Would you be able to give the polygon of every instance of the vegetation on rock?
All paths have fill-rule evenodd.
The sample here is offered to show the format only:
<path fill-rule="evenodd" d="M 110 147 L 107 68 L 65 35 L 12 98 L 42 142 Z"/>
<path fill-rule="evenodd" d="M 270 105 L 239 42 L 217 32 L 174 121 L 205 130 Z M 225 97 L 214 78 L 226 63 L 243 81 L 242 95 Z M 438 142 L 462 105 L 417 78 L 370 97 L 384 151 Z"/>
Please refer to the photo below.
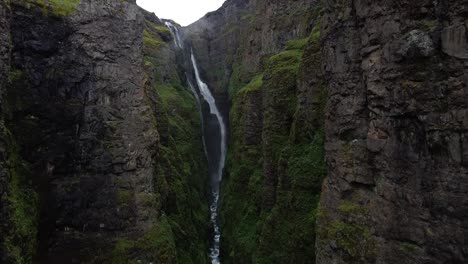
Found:
<path fill-rule="evenodd" d="M 167 28 L 152 21 L 146 20 L 144 34 L 144 54 L 147 77 L 147 84 L 146 93 L 154 114 L 154 123 L 160 134 L 161 142 L 159 146 L 154 183 L 156 196 L 148 201 L 152 207 L 158 208 L 160 212 L 142 238 L 137 239 L 123 238 L 116 241 L 114 249 L 108 263 L 137 263 L 138 260 L 151 261 L 155 263 L 207 263 L 208 240 L 205 236 L 208 232 L 208 210 L 206 194 L 208 175 L 201 137 L 201 127 L 196 102 L 193 96 L 187 88 L 183 86 L 176 64 L 170 62 L 174 55 L 164 39 L 167 38 Z M 118 199 L 124 201 L 131 198 L 123 191 Z"/>
<path fill-rule="evenodd" d="M 237 76 L 233 74 L 230 88 L 232 101 L 230 116 L 231 138 L 227 166 L 227 175 L 224 181 L 221 193 L 221 217 L 223 232 L 222 242 L 225 252 L 224 263 L 311 263 L 315 257 L 314 253 L 316 212 L 320 194 L 321 183 L 326 173 L 324 160 L 323 139 L 323 117 L 314 130 L 303 133 L 297 132 L 313 125 L 302 124 L 296 125 L 301 114 L 297 99 L 299 78 L 305 78 L 299 72 L 302 61 L 309 60 L 308 56 L 317 56 L 317 49 L 304 53 L 305 48 L 319 45 L 315 30 L 310 37 L 288 41 L 283 51 L 268 58 L 262 71 L 243 87 L 235 89 Z M 320 96 L 315 111 L 323 115 L 325 103 L 324 86 L 317 86 Z"/>

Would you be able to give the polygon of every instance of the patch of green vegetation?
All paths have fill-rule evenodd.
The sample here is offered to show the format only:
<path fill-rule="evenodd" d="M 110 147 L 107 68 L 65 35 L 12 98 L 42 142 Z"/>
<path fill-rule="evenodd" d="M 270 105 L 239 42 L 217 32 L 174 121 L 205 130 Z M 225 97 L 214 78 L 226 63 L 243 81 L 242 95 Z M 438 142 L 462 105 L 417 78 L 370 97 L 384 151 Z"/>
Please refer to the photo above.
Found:
<path fill-rule="evenodd" d="M 317 207 L 322 181 L 326 174 L 326 168 L 324 159 L 323 118 L 313 120 L 314 124 L 303 124 L 311 120 L 299 119 L 298 111 L 297 86 L 300 66 L 305 56 L 304 50 L 313 42 L 312 37 L 288 41 L 284 51 L 266 58 L 261 71 L 247 82 L 240 64 L 234 64 L 229 90 L 231 94 L 232 104 L 230 115 L 231 136 L 226 167 L 227 174 L 224 179 L 221 193 L 220 222 L 223 230 L 222 245 L 228 258 L 223 259 L 225 263 L 306 263 L 315 259 L 315 227 Z M 261 127 L 261 139 L 257 143 L 245 142 L 247 130 L 255 126 Z M 313 110 L 316 115 L 323 115 L 326 99 L 326 92 L 320 92 L 318 101 Z M 315 127 L 307 133 L 295 133 L 296 126 Z M 274 175 L 277 179 L 276 186 L 271 186 L 272 180 L 267 178 L 266 173 Z M 262 124 L 251 123 L 258 114 L 262 115 Z M 258 93 L 249 93 L 262 88 L 261 100 L 254 100 Z M 274 205 L 270 208 L 264 201 L 274 196 Z M 324 84 L 317 87 L 321 91 L 325 89 Z M 315 49 L 313 56 L 320 50 Z"/>
<path fill-rule="evenodd" d="M 321 32 L 320 27 L 321 27 L 320 20 L 317 21 L 319 21 L 314 27 L 312 30 L 311 34 L 310 35 L 310 40 L 313 41 L 319 41 L 320 39 Z"/>
<path fill-rule="evenodd" d="M 320 240 L 334 241 L 338 248 L 345 251 L 347 260 L 351 263 L 361 263 L 363 257 L 371 255 L 370 252 L 373 248 L 368 227 L 362 224 L 356 223 L 350 223 L 342 221 L 334 221 L 319 229 L 318 235 Z"/>
<path fill-rule="evenodd" d="M 300 50 L 304 49 L 307 44 L 309 40 L 309 37 L 305 38 L 299 39 L 294 39 L 287 42 L 285 50 L 296 50 L 300 49 Z"/>
<path fill-rule="evenodd" d="M 438 20 L 436 19 L 432 20 L 423 20 L 421 23 L 421 29 L 428 32 L 432 32 L 436 29 L 439 24 Z"/>
<path fill-rule="evenodd" d="M 133 200 L 133 196 L 132 192 L 125 190 L 118 190 L 116 193 L 116 200 L 118 204 L 123 205 L 129 205 L 131 204 Z"/>
<path fill-rule="evenodd" d="M 258 90 L 262 87 L 263 81 L 263 74 L 262 74 L 255 76 L 250 83 L 249 83 L 240 90 L 239 89 L 239 93 L 249 92 Z"/>
<path fill-rule="evenodd" d="M 154 26 L 155 29 L 160 32 L 169 32 L 171 31 L 167 28 L 169 27 L 163 26 Z"/>
<path fill-rule="evenodd" d="M 24 74 L 22 70 L 16 69 L 12 69 L 9 74 L 9 78 L 8 78 L 10 83 L 13 83 L 21 80 L 24 76 Z"/>
<path fill-rule="evenodd" d="M 338 208 L 339 211 L 346 215 L 348 215 L 356 213 L 361 213 L 365 212 L 365 209 L 357 204 L 353 202 L 349 201 L 343 201 Z"/>
<path fill-rule="evenodd" d="M 51 4 L 53 9 L 53 13 L 56 15 L 63 16 L 68 16 L 74 13 L 78 4 L 79 4 L 81 0 L 48 0 L 49 4 Z"/>
<path fill-rule="evenodd" d="M 420 247 L 415 244 L 407 242 L 402 242 L 399 247 L 400 250 L 408 254 L 412 254 L 416 253 L 416 252 L 421 250 Z"/>
<path fill-rule="evenodd" d="M 274 71 L 275 72 L 272 73 L 276 73 L 275 71 L 278 71 L 286 69 L 291 69 L 297 72 L 298 70 L 302 55 L 302 50 L 288 50 L 272 56 L 269 60 L 268 63 L 268 67 Z"/>
<path fill-rule="evenodd" d="M 326 175 L 326 168 L 324 158 L 324 148 L 323 150 L 324 140 L 322 132 L 320 132 L 315 135 L 310 144 L 298 144 L 292 145 L 289 149 L 290 155 L 288 159 L 288 174 L 291 179 L 291 184 L 299 189 L 306 188 L 314 191 L 315 192 L 320 192 L 321 184 Z"/>
<path fill-rule="evenodd" d="M 154 114 L 153 124 L 157 129 L 160 140 L 158 147 L 157 159 L 153 181 L 155 194 L 136 194 L 136 202 L 140 205 L 156 206 L 165 215 L 164 219 L 159 221 L 157 230 L 152 231 L 140 241 L 136 241 L 130 252 L 137 252 L 143 256 L 152 254 L 145 259 L 159 263 L 204 263 L 208 262 L 207 256 L 208 246 L 207 234 L 209 229 L 209 211 L 206 194 L 208 178 L 206 159 L 203 150 L 200 119 L 195 98 L 187 87 L 182 84 L 181 79 L 185 79 L 185 75 L 179 76 L 176 65 L 168 61 L 169 47 L 166 42 L 171 38 L 162 38 L 161 34 L 169 33 L 167 29 L 150 21 L 145 21 L 145 29 L 143 33 L 144 43 L 144 60 L 148 83 L 146 89 L 147 98 Z"/>
<path fill-rule="evenodd" d="M 107 263 L 118 264 L 137 263 L 138 260 L 145 260 L 157 263 L 175 263 L 177 258 L 176 247 L 171 225 L 167 216 L 163 214 L 157 222 L 153 223 L 147 232 L 140 238 L 136 240 L 132 240 L 125 238 L 121 238 L 116 240 L 114 247 L 110 255 L 105 262 Z"/>
<path fill-rule="evenodd" d="M 46 14 L 50 13 L 56 16 L 68 16 L 73 14 L 81 0 L 21 0 L 16 3 L 21 4 L 32 4 L 36 5 L 43 10 L 44 13 Z"/>
<path fill-rule="evenodd" d="M 253 23 L 255 20 L 255 16 L 251 11 L 243 10 L 239 12 L 240 19 L 244 21 L 247 21 L 249 23 Z"/>
<path fill-rule="evenodd" d="M 159 50 L 160 47 L 166 44 L 165 43 L 165 42 L 153 36 L 149 31 L 145 29 L 144 32 L 143 39 L 144 47 L 153 50 Z"/>
<path fill-rule="evenodd" d="M 4 240 L 3 245 L 6 254 L 13 258 L 16 263 L 31 263 L 36 249 L 36 244 L 38 217 L 38 196 L 32 185 L 31 173 L 28 164 L 19 157 L 19 148 L 16 144 L 14 139 L 11 134 L 5 126 L 1 123 L 0 128 L 0 134 L 2 134 L 2 138 L 7 138 L 7 147 L 8 158 L 6 162 L 0 165 L 6 169 L 9 177 L 7 193 L 7 204 L 5 205 L 8 209 L 8 219 L 10 227 L 3 236 Z"/>
<path fill-rule="evenodd" d="M 348 263 L 361 263 L 367 258 L 372 258 L 375 254 L 375 244 L 371 235 L 367 219 L 368 211 L 366 207 L 350 200 L 345 200 L 339 205 L 338 209 L 342 218 L 341 220 L 331 220 L 325 211 L 321 209 L 321 214 L 316 216 L 320 219 L 321 224 L 317 232 L 319 243 L 335 243 L 343 257 Z"/>

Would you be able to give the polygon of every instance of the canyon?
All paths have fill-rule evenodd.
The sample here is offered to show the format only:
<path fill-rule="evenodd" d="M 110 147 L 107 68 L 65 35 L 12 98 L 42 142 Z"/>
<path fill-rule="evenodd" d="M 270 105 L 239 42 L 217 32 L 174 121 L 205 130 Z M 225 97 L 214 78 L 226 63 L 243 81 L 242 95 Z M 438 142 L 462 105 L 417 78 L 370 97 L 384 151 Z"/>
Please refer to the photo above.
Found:
<path fill-rule="evenodd" d="M 439 1 L 301 0 L 227 0 L 222 7 L 185 27 L 140 8 L 134 0 L 3 0 L 0 4 L 0 263 L 7 263 L 307 263 L 465 263 L 468 259 L 468 98 L 468 0 Z"/>

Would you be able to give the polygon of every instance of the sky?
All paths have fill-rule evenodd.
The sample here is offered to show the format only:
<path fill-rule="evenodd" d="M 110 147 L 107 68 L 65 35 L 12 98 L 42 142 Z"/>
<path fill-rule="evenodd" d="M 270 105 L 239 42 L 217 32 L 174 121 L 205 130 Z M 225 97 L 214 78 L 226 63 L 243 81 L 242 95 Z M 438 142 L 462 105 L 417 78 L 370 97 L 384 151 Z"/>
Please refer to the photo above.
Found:
<path fill-rule="evenodd" d="M 171 19 L 183 26 L 186 26 L 194 22 L 205 15 L 207 13 L 218 9 L 222 5 L 225 0 L 137 0 L 137 4 L 148 11 L 153 12 L 160 18 Z"/>

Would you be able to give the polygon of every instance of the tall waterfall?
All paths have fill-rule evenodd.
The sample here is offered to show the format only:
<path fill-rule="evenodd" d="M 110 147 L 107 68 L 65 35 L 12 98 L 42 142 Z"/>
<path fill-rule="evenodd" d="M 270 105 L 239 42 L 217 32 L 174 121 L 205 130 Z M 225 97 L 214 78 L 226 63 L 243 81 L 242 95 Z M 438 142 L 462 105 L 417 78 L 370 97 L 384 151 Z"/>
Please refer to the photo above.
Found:
<path fill-rule="evenodd" d="M 191 56 L 192 63 L 195 73 L 195 75 L 201 94 L 209 106 L 211 114 L 213 114 L 216 116 L 220 129 L 221 138 L 220 141 L 220 148 L 221 150 L 217 176 L 217 182 L 221 181 L 222 177 L 222 173 L 224 168 L 225 163 L 226 149 L 226 129 L 224 121 L 222 116 L 216 104 L 216 102 L 209 89 L 206 83 L 204 83 L 200 76 L 199 71 L 195 57 L 192 51 Z"/>
<path fill-rule="evenodd" d="M 216 102 L 207 84 L 201 79 L 196 59 L 192 50 L 191 55 L 191 60 L 199 92 L 203 99 L 209 106 L 210 114 L 206 119 L 201 111 L 201 117 L 203 133 L 203 141 L 205 152 L 211 167 L 210 173 L 212 193 L 212 200 L 210 206 L 210 219 L 214 232 L 209 253 L 211 262 L 213 264 L 220 264 L 219 256 L 220 254 L 220 241 L 221 235 L 218 223 L 218 213 L 219 191 L 220 182 L 222 178 L 223 171 L 225 164 L 227 143 L 226 142 L 226 127 L 222 115 L 217 107 Z M 208 151 L 204 123 L 213 115 L 216 119 L 216 124 L 214 127 L 211 123 L 209 127 L 214 129 L 216 127 L 219 131 L 219 142 L 216 142 L 218 148 L 211 148 Z M 168 21 L 165 22 L 174 38 L 175 46 L 181 49 L 183 48 L 183 43 L 180 36 L 178 28 Z M 195 86 L 191 83 L 189 78 L 187 78 L 188 84 L 197 101 L 200 111 L 202 106 L 201 99 L 195 89 Z"/>
<path fill-rule="evenodd" d="M 216 102 L 209 89 L 206 83 L 204 83 L 200 76 L 198 66 L 192 50 L 191 58 L 196 80 L 201 94 L 209 106 L 211 114 L 215 115 L 219 126 L 220 138 L 219 158 L 215 175 L 212 175 L 212 193 L 213 199 L 210 206 L 211 222 L 213 226 L 214 234 L 212 246 L 210 249 L 210 256 L 212 264 L 219 264 L 220 244 L 220 239 L 221 235 L 218 223 L 218 213 L 219 191 L 219 185 L 222 178 L 223 170 L 225 165 L 226 151 L 226 127 L 222 116 L 216 104 Z"/>

